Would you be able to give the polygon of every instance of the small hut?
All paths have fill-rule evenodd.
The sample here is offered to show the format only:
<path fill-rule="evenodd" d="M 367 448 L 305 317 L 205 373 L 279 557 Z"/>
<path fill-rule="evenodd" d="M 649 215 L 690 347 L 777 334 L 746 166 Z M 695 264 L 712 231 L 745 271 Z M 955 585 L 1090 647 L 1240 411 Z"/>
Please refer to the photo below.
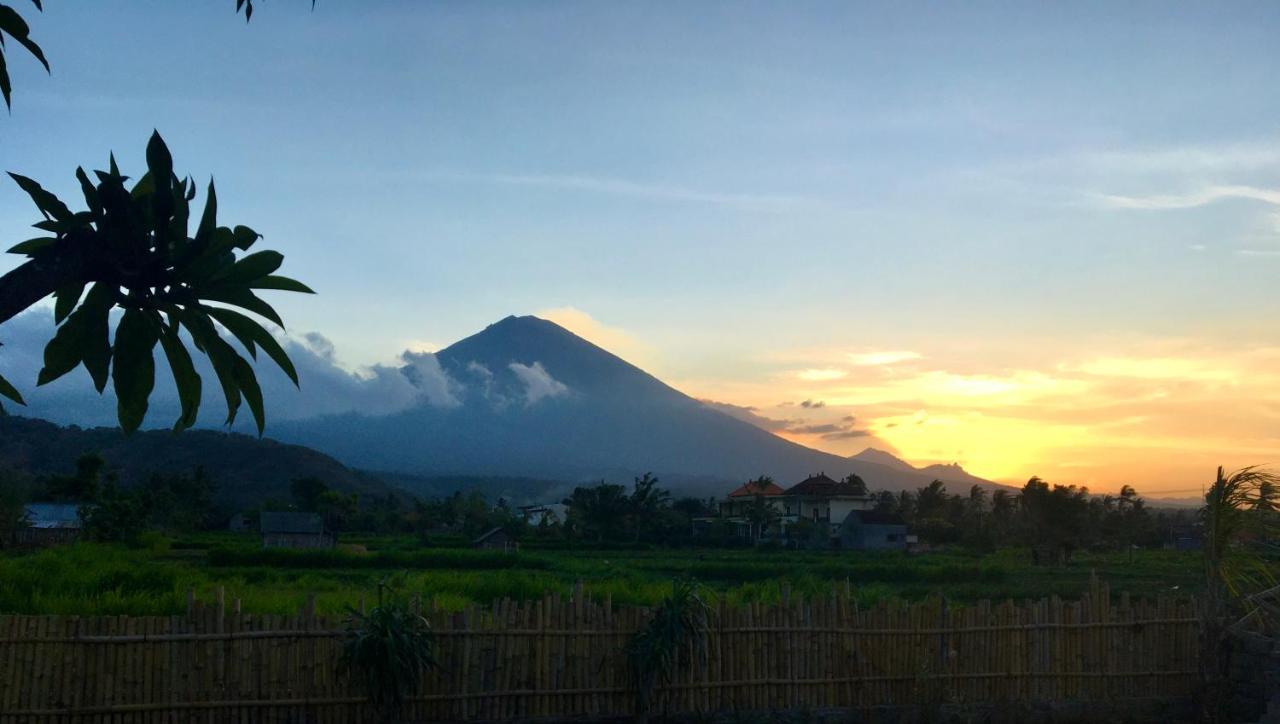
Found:
<path fill-rule="evenodd" d="M 25 526 L 18 529 L 13 536 L 15 545 L 22 546 L 42 547 L 72 543 L 80 537 L 82 526 L 82 503 L 34 503 L 24 506 Z"/>
<path fill-rule="evenodd" d="M 496 527 L 483 534 L 473 542 L 473 549 L 500 550 L 506 552 L 519 552 L 519 541 L 500 527 Z"/>
<path fill-rule="evenodd" d="M 264 548 L 319 549 L 329 549 L 335 546 L 335 537 L 326 530 L 323 518 L 316 513 L 290 512 L 263 512 L 260 516 L 260 529 Z"/>

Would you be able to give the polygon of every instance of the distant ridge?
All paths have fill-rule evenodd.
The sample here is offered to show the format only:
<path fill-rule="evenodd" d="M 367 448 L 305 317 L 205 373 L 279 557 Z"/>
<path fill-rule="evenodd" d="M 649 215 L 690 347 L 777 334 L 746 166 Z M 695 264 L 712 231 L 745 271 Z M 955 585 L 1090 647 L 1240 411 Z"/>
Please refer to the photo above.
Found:
<path fill-rule="evenodd" d="M 5 469 L 30 481 L 40 476 L 72 474 L 77 458 L 86 453 L 97 453 L 106 461 L 108 471 L 117 473 L 122 484 L 137 484 L 153 473 L 186 474 L 201 466 L 215 484 L 214 502 L 227 510 L 255 506 L 271 498 L 285 503 L 291 500 L 290 482 L 297 477 L 316 477 L 340 492 L 357 493 L 362 500 L 397 493 L 395 489 L 374 476 L 347 468 L 336 460 L 315 450 L 239 434 L 192 429 L 179 434 L 166 431 L 145 431 L 126 436 L 117 428 L 83 428 L 10 415 L 0 417 L 0 472 Z"/>

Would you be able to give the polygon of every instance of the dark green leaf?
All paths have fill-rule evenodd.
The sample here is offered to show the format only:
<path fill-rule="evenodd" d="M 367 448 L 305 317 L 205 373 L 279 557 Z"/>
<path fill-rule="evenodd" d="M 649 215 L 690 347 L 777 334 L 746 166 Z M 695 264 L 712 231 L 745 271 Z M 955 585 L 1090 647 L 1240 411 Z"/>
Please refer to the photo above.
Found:
<path fill-rule="evenodd" d="M 228 288 L 220 287 L 203 293 L 201 298 L 225 303 L 246 309 L 268 319 L 283 328 L 284 325 L 280 317 L 272 307 L 248 289 L 243 287 Z"/>
<path fill-rule="evenodd" d="M 38 386 L 44 385 L 57 379 L 74 369 L 82 361 L 83 347 L 82 342 L 86 329 L 80 316 L 74 314 L 66 322 L 59 326 L 54 336 L 46 346 L 43 353 L 44 365 L 38 374 L 37 381 Z"/>
<path fill-rule="evenodd" d="M 29 27 L 17 12 L 5 5 L 0 5 L 0 31 L 4 31 L 16 40 L 41 63 L 48 73 L 50 66 L 41 49 L 36 43 L 29 38 Z"/>
<path fill-rule="evenodd" d="M 181 405 L 181 413 L 174 426 L 175 432 L 189 428 L 195 424 L 202 394 L 202 381 L 195 369 L 190 356 L 178 333 L 178 328 L 175 323 L 159 337 L 173 374 Z"/>
<path fill-rule="evenodd" d="M 263 251 L 245 256 L 238 261 L 229 269 L 214 277 L 220 283 L 247 283 L 269 275 L 282 265 L 284 257 L 279 252 L 271 251 Z"/>
<path fill-rule="evenodd" d="M 29 256 L 33 256 L 42 249 L 58 241 L 55 237 L 37 237 L 20 243 L 10 248 L 7 253 L 20 254 Z"/>
<path fill-rule="evenodd" d="M 254 320 L 233 310 L 218 308 L 209 308 L 209 314 L 232 333 L 256 360 L 255 345 L 261 348 L 285 373 L 295 385 L 300 386 L 296 369 L 287 354 L 271 333 Z"/>
<path fill-rule="evenodd" d="M 11 107 L 11 89 L 12 91 L 11 81 L 7 69 L 4 53 L 0 50 L 0 93 L 3 97 L 6 107 Z M 0 34 L 0 38 L 4 37 Z"/>
<path fill-rule="evenodd" d="M 84 291 L 85 282 L 75 282 L 55 291 L 55 324 L 61 324 L 74 309 Z"/>
<path fill-rule="evenodd" d="M 131 433 L 141 425 L 148 407 L 148 399 L 154 387 L 155 364 L 153 351 L 158 339 L 157 323 L 147 313 L 136 309 L 128 309 L 117 328 L 113 353 L 112 378 L 117 399 L 118 418 L 122 428 L 127 433 Z"/>
<path fill-rule="evenodd" d="M 241 225 L 236 225 L 233 230 L 234 246 L 245 252 L 258 240 L 262 238 L 262 236 L 248 227 Z"/>
<path fill-rule="evenodd" d="M 205 205 L 194 240 L 199 247 L 209 242 L 216 226 L 217 203 L 214 183 L 211 178 L 208 188 L 208 192 Z"/>
<path fill-rule="evenodd" d="M 100 393 L 105 389 L 108 379 L 112 353 L 110 338 L 109 314 L 112 304 L 109 285 L 97 282 L 91 289 L 79 309 L 71 317 L 83 316 L 81 339 L 83 364 L 93 380 L 96 389 Z"/>
<path fill-rule="evenodd" d="M 53 194 L 42 188 L 39 183 L 27 177 L 10 172 L 9 174 L 32 199 L 36 206 L 47 218 L 51 217 L 58 220 L 71 220 L 72 214 L 66 205 Z"/>
<path fill-rule="evenodd" d="M 254 418 L 260 437 L 263 433 L 265 426 L 265 416 L 262 393 L 251 365 L 237 354 L 233 359 L 235 379 Z"/>
<path fill-rule="evenodd" d="M 91 182 L 87 175 L 81 167 L 77 167 L 76 176 L 81 186 L 83 196 L 92 213 L 94 214 L 96 220 L 102 217 L 102 207 L 98 197 L 98 193 L 96 188 Z"/>
<path fill-rule="evenodd" d="M 25 402 L 18 390 L 2 376 L 0 376 L 0 395 L 13 401 L 19 404 L 25 405 Z"/>
<path fill-rule="evenodd" d="M 254 289 L 261 289 L 280 290 L 311 294 L 316 294 L 310 287 L 295 280 L 282 276 L 270 275 L 254 281 L 248 284 L 249 288 Z"/>
<path fill-rule="evenodd" d="M 218 378 L 224 394 L 228 412 L 226 424 L 231 424 L 234 420 L 241 402 L 241 393 L 235 377 L 232 359 L 237 356 L 234 350 L 219 337 L 211 320 L 205 313 L 207 310 L 201 307 L 188 307 L 180 313 L 181 324 L 191 333 L 194 342 L 208 357 Z"/>

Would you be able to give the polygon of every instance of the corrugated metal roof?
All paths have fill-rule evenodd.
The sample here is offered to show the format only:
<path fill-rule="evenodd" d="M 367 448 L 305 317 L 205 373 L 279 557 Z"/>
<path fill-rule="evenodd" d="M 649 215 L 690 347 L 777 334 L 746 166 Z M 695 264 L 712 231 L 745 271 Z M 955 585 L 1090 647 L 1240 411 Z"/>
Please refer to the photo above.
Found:
<path fill-rule="evenodd" d="M 77 529 L 81 527 L 80 509 L 82 504 L 76 503 L 34 503 L 25 506 L 25 516 L 30 528 L 70 528 Z"/>
<path fill-rule="evenodd" d="M 291 533 L 320 534 L 324 532 L 324 522 L 321 516 L 315 513 L 295 512 L 262 512 L 260 516 L 260 531 L 264 533 Z"/>

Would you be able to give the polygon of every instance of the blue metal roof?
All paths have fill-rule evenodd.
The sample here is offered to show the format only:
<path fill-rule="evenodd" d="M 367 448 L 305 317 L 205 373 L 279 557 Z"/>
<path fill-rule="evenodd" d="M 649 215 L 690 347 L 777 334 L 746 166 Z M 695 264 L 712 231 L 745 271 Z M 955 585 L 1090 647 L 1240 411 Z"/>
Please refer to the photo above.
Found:
<path fill-rule="evenodd" d="M 70 528 L 77 529 L 81 527 L 81 519 L 80 514 L 81 504 L 75 503 L 33 503 L 25 506 L 25 517 L 30 528 Z"/>

